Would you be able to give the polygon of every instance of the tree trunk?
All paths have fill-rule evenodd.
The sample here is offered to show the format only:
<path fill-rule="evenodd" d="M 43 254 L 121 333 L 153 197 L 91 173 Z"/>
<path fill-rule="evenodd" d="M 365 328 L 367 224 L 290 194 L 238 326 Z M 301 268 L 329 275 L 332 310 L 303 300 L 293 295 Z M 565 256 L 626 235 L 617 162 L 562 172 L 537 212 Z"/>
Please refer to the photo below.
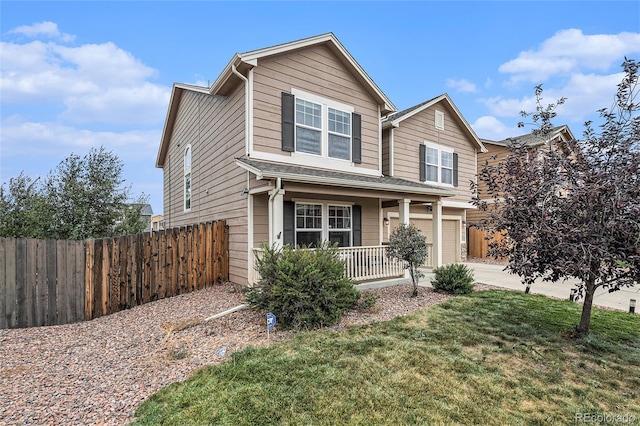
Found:
<path fill-rule="evenodd" d="M 580 335 L 585 335 L 589 333 L 593 299 L 594 295 L 596 289 L 595 280 L 590 280 L 586 284 L 585 296 L 580 322 L 576 329 L 577 333 Z"/>
<path fill-rule="evenodd" d="M 417 272 L 417 267 L 415 271 L 414 268 L 410 268 L 410 273 L 413 285 L 413 291 L 411 297 L 417 297 L 418 295 L 418 282 L 419 278 Z"/>

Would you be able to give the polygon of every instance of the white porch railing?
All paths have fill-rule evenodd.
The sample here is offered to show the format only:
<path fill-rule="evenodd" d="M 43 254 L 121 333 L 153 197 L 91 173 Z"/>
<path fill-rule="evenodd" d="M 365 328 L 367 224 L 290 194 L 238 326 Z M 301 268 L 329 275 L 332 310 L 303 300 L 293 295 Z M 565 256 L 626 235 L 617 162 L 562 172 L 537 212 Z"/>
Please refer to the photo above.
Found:
<path fill-rule="evenodd" d="M 342 247 L 338 249 L 340 258 L 345 262 L 345 272 L 346 276 L 358 282 L 363 281 L 400 277 L 404 276 L 404 270 L 402 262 L 388 257 L 386 251 L 386 246 L 362 246 L 358 247 Z M 250 273 L 250 281 L 256 283 L 259 279 L 259 274 L 254 267 Z M 428 244 L 428 255 L 427 262 L 422 266 L 427 267 L 431 267 L 431 261 L 432 245 Z M 254 259 L 253 263 L 255 266 L 255 258 L 262 254 L 262 248 L 254 248 L 253 253 Z"/>
<path fill-rule="evenodd" d="M 345 272 L 347 276 L 355 281 L 363 281 L 399 277 L 404 276 L 404 270 L 402 262 L 387 256 L 386 250 L 385 246 L 365 246 L 363 247 L 347 247 L 339 248 L 339 254 L 342 260 L 345 261 Z"/>

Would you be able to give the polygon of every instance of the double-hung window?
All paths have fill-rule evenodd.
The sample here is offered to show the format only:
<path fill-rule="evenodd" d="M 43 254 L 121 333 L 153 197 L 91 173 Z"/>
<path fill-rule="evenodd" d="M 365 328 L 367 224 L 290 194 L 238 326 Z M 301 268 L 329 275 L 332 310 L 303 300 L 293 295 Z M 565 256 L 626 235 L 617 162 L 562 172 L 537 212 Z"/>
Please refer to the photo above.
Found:
<path fill-rule="evenodd" d="M 296 97 L 296 151 L 301 152 L 318 155 L 322 155 L 322 105 L 302 99 Z"/>
<path fill-rule="evenodd" d="M 328 157 L 337 158 L 345 160 L 351 160 L 351 114 L 340 110 L 329 107 L 328 110 Z"/>
<path fill-rule="evenodd" d="M 296 203 L 295 212 L 295 244 L 302 246 L 317 246 L 323 241 L 327 240 L 332 243 L 336 243 L 341 247 L 348 247 L 352 245 L 352 206 L 341 205 L 306 203 Z"/>
<path fill-rule="evenodd" d="M 353 107 L 298 90 L 292 90 L 295 100 L 295 145 L 293 151 L 301 153 L 315 155 L 331 159 L 359 162 L 359 156 L 352 153 L 353 142 L 355 138 L 353 120 L 354 111 Z"/>
<path fill-rule="evenodd" d="M 420 145 L 420 180 L 422 181 L 440 184 L 457 186 L 457 156 L 452 149 L 434 144 L 425 143 Z"/>
<path fill-rule="evenodd" d="M 449 151 L 440 151 L 440 182 L 446 184 L 453 185 L 453 152 Z"/>
<path fill-rule="evenodd" d="M 304 204 L 300 203 L 296 205 L 296 244 L 302 246 L 308 246 L 312 245 L 317 246 L 322 240 L 322 204 Z"/>
<path fill-rule="evenodd" d="M 329 241 L 332 243 L 337 243 L 341 247 L 347 247 L 351 246 L 352 221 L 351 218 L 351 206 L 338 206 L 328 205 L 328 227 Z"/>

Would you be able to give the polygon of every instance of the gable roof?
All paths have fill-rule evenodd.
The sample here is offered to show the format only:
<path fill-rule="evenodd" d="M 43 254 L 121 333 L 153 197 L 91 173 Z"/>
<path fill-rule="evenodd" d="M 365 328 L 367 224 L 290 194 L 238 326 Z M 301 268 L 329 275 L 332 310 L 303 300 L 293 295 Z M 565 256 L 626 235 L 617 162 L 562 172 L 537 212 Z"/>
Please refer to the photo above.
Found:
<path fill-rule="evenodd" d="M 254 174 L 259 179 L 268 178 L 266 179 L 280 178 L 292 182 L 317 184 L 358 189 L 385 191 L 400 193 L 415 193 L 425 195 L 454 196 L 456 192 L 446 189 L 393 177 L 360 175 L 334 171 L 255 160 L 242 157 L 235 160 L 237 165 Z"/>
<path fill-rule="evenodd" d="M 169 139 L 172 134 L 179 103 L 183 93 L 186 91 L 190 91 L 208 95 L 210 95 L 209 88 L 195 85 L 178 83 L 174 83 L 172 89 L 169 105 L 162 132 L 161 141 L 157 155 L 156 163 L 156 167 L 161 168 L 163 167 L 169 145 Z"/>
<path fill-rule="evenodd" d="M 512 144 L 522 144 L 532 146 L 536 146 L 544 144 L 549 140 L 555 139 L 564 135 L 565 140 L 571 140 L 575 139 L 571 131 L 567 125 L 555 126 L 550 130 L 551 138 L 546 139 L 540 135 L 529 133 L 513 137 L 510 137 L 503 140 L 497 141 L 486 139 L 482 139 L 483 144 L 484 143 L 502 146 L 508 146 Z"/>
<path fill-rule="evenodd" d="M 486 152 L 487 150 L 484 146 L 481 140 L 476 134 L 450 98 L 448 94 L 445 93 L 414 106 L 388 116 L 382 122 L 384 128 L 395 127 L 399 127 L 401 122 L 421 112 L 428 108 L 441 102 L 446 103 L 454 112 L 454 119 L 458 121 L 479 150 L 482 152 Z"/>
<path fill-rule="evenodd" d="M 280 54 L 315 45 L 323 45 L 333 52 L 337 57 L 381 107 L 381 114 L 384 115 L 397 110 L 395 106 L 332 33 L 324 34 L 303 39 L 243 53 L 236 53 L 209 89 L 211 94 L 225 96 L 242 80 L 234 73 L 234 69 L 245 76 L 247 70 L 258 65 L 259 59 L 270 56 Z"/>

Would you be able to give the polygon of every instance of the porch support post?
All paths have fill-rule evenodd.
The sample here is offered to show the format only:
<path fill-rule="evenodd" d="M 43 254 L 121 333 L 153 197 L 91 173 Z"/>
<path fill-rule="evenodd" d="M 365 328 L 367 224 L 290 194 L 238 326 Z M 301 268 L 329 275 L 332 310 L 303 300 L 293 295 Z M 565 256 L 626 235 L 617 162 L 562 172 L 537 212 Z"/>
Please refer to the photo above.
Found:
<path fill-rule="evenodd" d="M 398 201 L 399 205 L 399 224 L 403 224 L 408 225 L 410 224 L 410 199 L 402 199 Z M 408 269 L 405 269 L 404 276 L 405 280 L 410 278 L 410 273 Z"/>
<path fill-rule="evenodd" d="M 278 249 L 283 246 L 284 216 L 283 198 L 285 190 L 279 189 L 280 185 L 279 182 L 275 189 L 269 192 L 270 197 L 269 200 L 269 221 L 270 225 L 269 244 L 271 246 L 275 245 Z"/>
<path fill-rule="evenodd" d="M 399 205 L 399 224 L 404 224 L 408 225 L 410 222 L 410 199 L 403 199 L 398 201 Z"/>
<path fill-rule="evenodd" d="M 432 264 L 433 268 L 442 266 L 442 202 L 439 198 L 438 200 L 432 203 L 432 220 L 433 228 L 432 233 L 433 237 L 432 250 Z"/>

